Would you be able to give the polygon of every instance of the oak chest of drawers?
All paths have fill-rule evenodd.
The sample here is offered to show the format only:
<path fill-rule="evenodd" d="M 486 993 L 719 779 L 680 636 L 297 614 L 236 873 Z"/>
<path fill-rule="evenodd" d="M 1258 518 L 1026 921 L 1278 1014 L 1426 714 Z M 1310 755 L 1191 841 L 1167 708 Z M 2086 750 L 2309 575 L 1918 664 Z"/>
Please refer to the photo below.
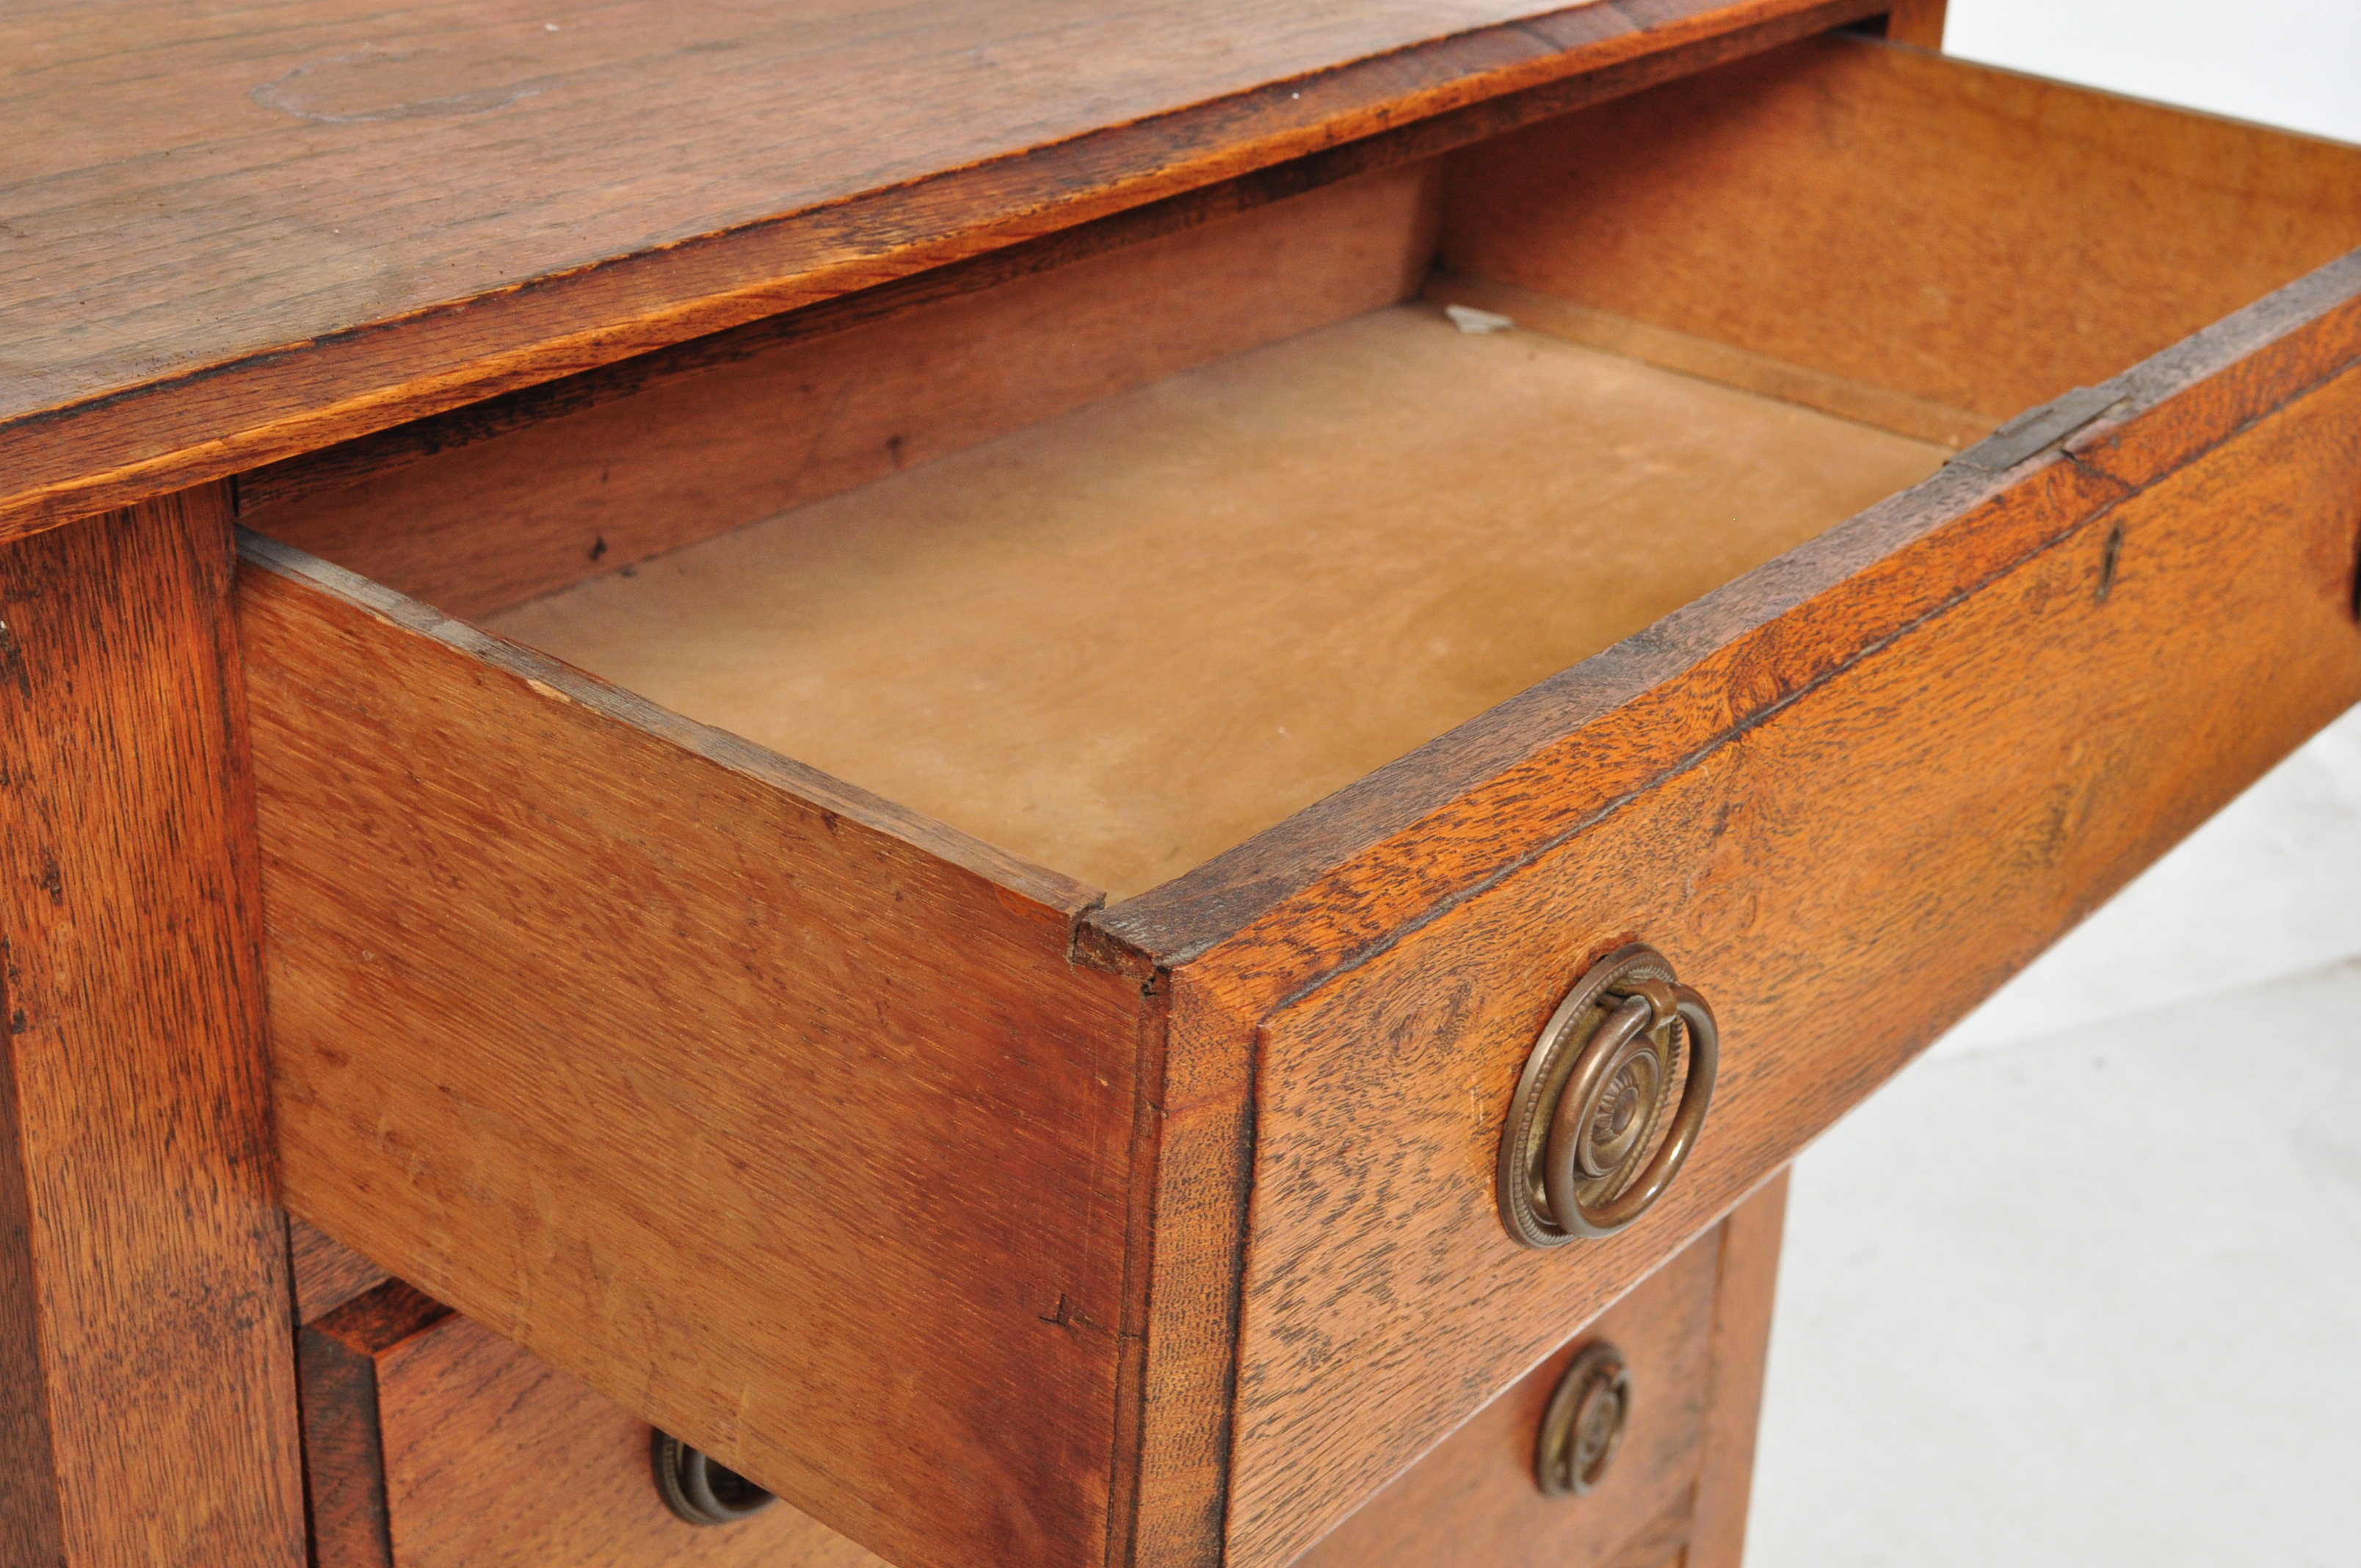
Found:
<path fill-rule="evenodd" d="M 158 1560 L 275 1562 L 304 1549 L 298 1427 L 324 1568 L 324 1477 L 351 1475 L 379 1559 L 726 1563 L 792 1530 L 814 1564 L 1429 1563 L 1480 1519 L 1490 1561 L 1734 1561 L 1767 1283 L 1763 1191 L 1803 1144 L 2235 792 L 2360 696 L 2361 151 L 1970 66 L 1928 50 L 1938 13 L 1793 0 L 1593 5 L 1532 16 L 1470 3 L 1440 8 L 982 13 L 314 16 L 280 40 L 165 27 L 157 104 L 108 119 L 37 93 L 24 122 L 114 155 L 49 170 L 34 259 L 92 295 L 120 345 L 49 293 L 11 318 L 47 325 L 0 424 L 12 719 L 13 1274 L 27 1385 L 50 1390 L 11 1527 L 63 1563 L 130 1562 L 73 1460 L 126 1442 L 221 1541 Z M 1611 1494 L 1544 1499 L 1525 1453 L 1585 1347 L 1613 1341 L 1637 1389 Z M 785 1499 L 763 1522 L 678 1536 L 640 1492 L 604 1509 L 650 1423 Z M 496 1518 L 497 1469 L 421 1453 L 434 1399 L 551 1433 L 579 1513 Z M 325 1315 L 291 1314 L 278 1204 L 399 1278 Z M 64 1346 L 141 1332 L 191 1351 L 150 1418 L 98 1416 L 109 1386 Z M 92 1073 L 124 1037 L 175 1066 L 102 1094 Z M 11 27 L 106 60 L 98 12 Z M 234 85 L 239 108 L 206 140 L 155 129 Z M 92 236 L 183 249 L 148 269 L 91 259 Z M 112 1246 L 182 1304 L 133 1311 Z M 378 1402 L 324 1425 L 330 1376 Z"/>

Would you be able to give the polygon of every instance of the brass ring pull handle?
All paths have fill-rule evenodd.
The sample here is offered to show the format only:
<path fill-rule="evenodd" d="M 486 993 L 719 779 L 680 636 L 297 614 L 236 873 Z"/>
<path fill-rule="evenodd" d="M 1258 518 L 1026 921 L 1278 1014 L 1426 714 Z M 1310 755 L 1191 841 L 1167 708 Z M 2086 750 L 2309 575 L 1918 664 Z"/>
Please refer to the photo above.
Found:
<path fill-rule="evenodd" d="M 1545 1411 L 1536 1442 L 1535 1475 L 1542 1492 L 1552 1497 L 1579 1497 L 1596 1488 L 1619 1452 L 1630 1417 L 1633 1394 L 1632 1380 L 1623 1355 L 1611 1344 L 1599 1341 L 1580 1352 L 1565 1372 Z"/>
<path fill-rule="evenodd" d="M 773 1494 L 659 1429 L 651 1433 L 651 1456 L 657 1490 L 672 1513 L 687 1523 L 708 1526 L 735 1523 L 766 1508 L 778 1500 Z"/>
<path fill-rule="evenodd" d="M 1498 1176 L 1499 1211 L 1511 1236 L 1526 1245 L 1550 1248 L 1578 1238 L 1609 1236 L 1631 1224 L 1661 1197 L 1694 1148 L 1708 1110 L 1718 1068 L 1718 1028 L 1711 1010 L 1698 992 L 1679 982 L 1667 961 L 1653 948 L 1634 943 L 1607 956 L 1585 973 L 1552 1016 L 1528 1058 L 1501 1141 Z M 1681 1079 L 1678 1102 L 1666 1127 L 1664 1113 L 1676 1078 Z"/>

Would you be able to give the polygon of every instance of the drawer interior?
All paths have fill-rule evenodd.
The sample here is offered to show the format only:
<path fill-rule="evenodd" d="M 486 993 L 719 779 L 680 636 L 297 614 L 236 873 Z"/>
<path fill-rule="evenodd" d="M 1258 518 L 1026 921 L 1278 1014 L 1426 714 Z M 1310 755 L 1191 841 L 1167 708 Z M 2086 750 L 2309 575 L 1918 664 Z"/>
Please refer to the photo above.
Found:
<path fill-rule="evenodd" d="M 1904 488 L 2018 411 L 2107 376 L 2361 242 L 2361 159 L 2354 149 L 2032 81 L 1865 39 L 1830 37 L 1114 253 L 744 357 L 481 440 L 453 441 L 334 488 L 268 474 L 247 489 L 249 524 L 1121 897 L 1155 886 Z M 1513 330 L 1463 333 L 1445 303 L 1505 313 Z"/>
<path fill-rule="evenodd" d="M 493 617 L 489 628 L 1123 896 L 1163 882 L 1930 471 L 1944 455 L 1938 446 L 1531 332 L 1462 334 L 1431 304 L 1390 305 L 1182 374 Z"/>

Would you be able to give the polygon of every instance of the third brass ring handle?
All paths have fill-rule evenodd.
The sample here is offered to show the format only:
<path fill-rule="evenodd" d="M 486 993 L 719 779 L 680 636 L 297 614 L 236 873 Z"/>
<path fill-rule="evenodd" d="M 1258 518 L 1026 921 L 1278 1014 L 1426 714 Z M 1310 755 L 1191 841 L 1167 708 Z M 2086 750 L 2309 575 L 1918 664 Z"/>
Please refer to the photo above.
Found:
<path fill-rule="evenodd" d="M 1535 1476 L 1543 1494 L 1553 1497 L 1576 1497 L 1587 1494 L 1600 1483 L 1622 1442 L 1633 1402 L 1633 1381 L 1623 1355 L 1611 1344 L 1601 1341 L 1586 1347 L 1565 1369 L 1545 1411 L 1536 1441 Z"/>
<path fill-rule="evenodd" d="M 766 1508 L 777 1500 L 773 1494 L 659 1429 L 651 1432 L 651 1457 L 658 1493 L 674 1514 L 687 1523 L 708 1526 L 734 1523 Z"/>
<path fill-rule="evenodd" d="M 1680 983 L 1661 953 L 1634 943 L 1610 954 L 1588 970 L 1556 1010 L 1527 1060 L 1500 1146 L 1497 1193 L 1502 1220 L 1517 1241 L 1542 1248 L 1613 1234 L 1629 1225 L 1661 1197 L 1696 1145 L 1710 1103 L 1718 1066 L 1718 1030 L 1711 1009 L 1695 990 Z M 1667 1126 L 1663 1117 L 1676 1078 L 1681 1078 L 1678 1102 Z M 1686 1042 L 1686 1075 L 1680 1073 Z"/>

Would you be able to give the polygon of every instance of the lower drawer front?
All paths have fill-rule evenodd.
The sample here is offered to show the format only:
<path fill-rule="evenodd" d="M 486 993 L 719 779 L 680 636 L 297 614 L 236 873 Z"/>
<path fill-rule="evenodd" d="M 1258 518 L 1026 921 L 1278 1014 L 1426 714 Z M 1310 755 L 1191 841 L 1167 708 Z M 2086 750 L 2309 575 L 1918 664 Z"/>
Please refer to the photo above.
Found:
<path fill-rule="evenodd" d="M 1297 1568 L 1660 1568 L 1737 1563 L 1785 1194 L 1784 1174 L 1657 1271 L 1301 1557 Z M 585 1386 L 397 1280 L 369 1290 L 304 1327 L 300 1356 L 315 1568 L 882 1568 L 884 1562 L 782 1503 L 730 1524 L 698 1527 L 677 1519 L 661 1499 L 652 1473 L 650 1426 Z M 1628 1411 L 1614 1454 L 1582 1496 L 1550 1496 L 1536 1480 L 1536 1452 L 1549 1408 L 1575 1360 L 1610 1346 L 1630 1376 Z"/>
<path fill-rule="evenodd" d="M 1295 1568 L 1736 1568 L 1786 1187 L 1784 1175 L 1665 1265 L 1300 1558 Z M 1551 1495 L 1537 1481 L 1537 1448 L 1560 1386 L 1607 1353 L 1608 1346 L 1628 1371 L 1630 1394 L 1620 1442 L 1589 1490 L 1580 1495 Z"/>
<path fill-rule="evenodd" d="M 299 1356 L 315 1568 L 884 1568 L 882 1560 L 781 1503 L 728 1525 L 692 1526 L 668 1510 L 653 1478 L 650 1426 L 583 1385 L 398 1281 L 380 1286 L 304 1328 Z"/>

